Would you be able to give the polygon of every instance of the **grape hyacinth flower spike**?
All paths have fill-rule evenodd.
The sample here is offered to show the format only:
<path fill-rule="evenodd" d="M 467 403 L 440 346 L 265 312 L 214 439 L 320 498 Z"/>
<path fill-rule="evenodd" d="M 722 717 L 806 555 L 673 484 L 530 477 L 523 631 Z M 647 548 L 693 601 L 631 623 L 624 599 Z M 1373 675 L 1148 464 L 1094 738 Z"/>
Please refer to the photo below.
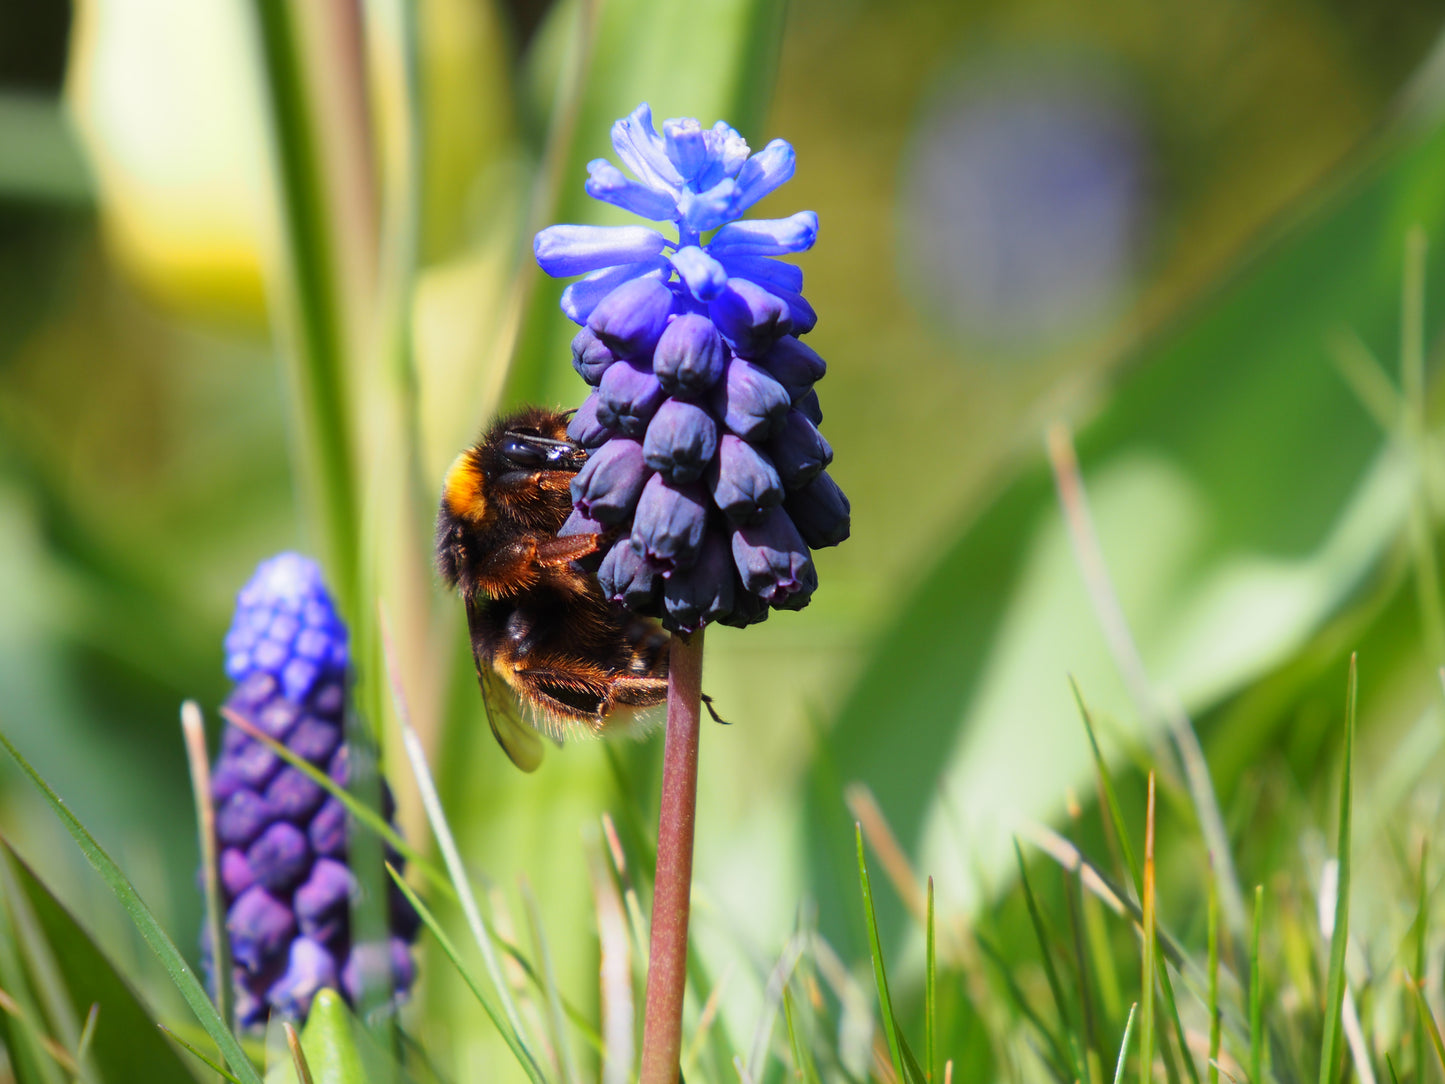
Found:
<path fill-rule="evenodd" d="M 805 210 L 781 219 L 738 220 L 747 209 L 793 176 L 794 148 L 777 138 L 754 155 L 740 135 L 723 121 L 705 129 L 694 119 L 666 120 L 658 134 L 646 103 L 612 127 L 612 145 L 631 177 L 604 158 L 588 164 L 587 193 L 654 222 L 671 222 L 676 239 L 646 226 L 555 225 L 539 232 L 534 247 L 537 262 L 550 276 L 585 276 L 564 289 L 561 309 L 582 328 L 573 340 L 574 368 L 595 389 L 575 415 L 568 434 L 593 454 L 572 488 L 579 514 L 610 525 L 598 578 L 605 594 L 630 609 L 658 617 L 673 631 L 691 633 L 714 621 L 740 626 L 765 619 L 772 609 L 801 609 L 818 585 L 811 551 L 846 539 L 851 515 L 846 497 L 827 473 L 833 451 L 818 429 L 821 418 L 814 386 L 827 370 L 822 358 L 798 338 L 813 329 L 817 315 L 802 295 L 802 270 L 777 258 L 811 249 L 817 234 L 817 215 Z"/>
<path fill-rule="evenodd" d="M 419 916 L 392 885 L 389 903 L 390 937 L 386 944 L 356 944 L 350 932 L 350 911 L 359 887 L 348 866 L 348 813 L 335 796 L 234 723 L 226 727 L 212 777 L 221 888 L 230 945 L 238 1024 L 245 1027 L 261 1026 L 272 1011 L 294 1019 L 304 1018 L 317 991 L 330 986 L 356 1005 L 363 984 L 389 979 L 395 996 L 406 993 L 414 977 L 410 945 L 418 930 Z M 347 697 L 348 637 L 314 562 L 292 552 L 264 561 L 241 591 L 225 645 L 227 674 L 236 685 L 226 703 L 227 714 L 263 732 L 344 786 L 348 782 L 350 758 L 343 731 Z M 392 817 L 391 792 L 381 784 L 383 814 Z"/>
<path fill-rule="evenodd" d="M 650 221 L 672 223 L 675 239 L 647 226 L 555 225 L 538 233 L 533 250 L 542 269 L 554 277 L 584 276 L 563 290 L 561 308 L 581 328 L 572 343 L 574 369 L 594 389 L 574 415 L 567 434 L 590 454 L 571 486 L 575 511 L 562 533 L 599 533 L 598 584 L 615 605 L 660 619 L 670 631 L 668 712 L 640 1084 L 670 1084 L 678 1078 L 696 795 L 703 627 L 712 621 L 742 627 L 765 619 L 773 609 L 802 609 L 819 585 L 812 550 L 843 542 L 851 529 L 848 500 L 827 472 L 833 451 L 818 429 L 823 419 L 814 386 L 827 370 L 823 359 L 799 338 L 813 329 L 817 315 L 802 295 L 802 269 L 779 258 L 811 249 L 817 234 L 817 215 L 805 210 L 781 219 L 739 220 L 748 208 L 792 178 L 796 157 L 789 143 L 775 139 L 755 155 L 736 130 L 721 121 L 706 130 L 694 119 L 666 120 L 659 135 L 646 103 L 612 125 L 612 145 L 631 176 L 603 158 L 588 164 L 587 193 Z"/>

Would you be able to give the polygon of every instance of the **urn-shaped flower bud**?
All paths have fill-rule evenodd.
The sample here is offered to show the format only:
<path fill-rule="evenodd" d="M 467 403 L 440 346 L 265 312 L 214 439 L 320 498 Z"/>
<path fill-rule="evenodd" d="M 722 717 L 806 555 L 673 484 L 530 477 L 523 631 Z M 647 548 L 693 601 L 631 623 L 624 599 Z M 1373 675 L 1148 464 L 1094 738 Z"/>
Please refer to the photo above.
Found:
<path fill-rule="evenodd" d="M 765 288 L 745 279 L 729 279 L 717 297 L 709 302 L 709 314 L 723 336 L 740 356 L 754 357 L 768 350 L 779 338 L 793 330 L 787 303 Z"/>
<path fill-rule="evenodd" d="M 657 572 L 635 546 L 630 538 L 624 537 L 614 544 L 604 558 L 597 572 L 599 585 L 605 596 L 635 611 L 641 611 L 651 604 L 656 594 Z"/>
<path fill-rule="evenodd" d="M 651 370 L 650 364 L 632 359 L 608 367 L 599 382 L 596 416 L 599 423 L 608 428 L 631 437 L 642 438 L 648 422 L 666 397 L 657 378 Z"/>
<path fill-rule="evenodd" d="M 658 343 L 653 359 L 653 370 L 667 394 L 681 398 L 698 398 L 713 388 L 721 377 L 729 353 L 712 321 L 700 314 L 689 313 L 677 317 L 665 330 Z"/>
<path fill-rule="evenodd" d="M 697 561 L 690 568 L 673 571 L 663 579 L 662 603 L 671 626 L 683 632 L 694 632 L 710 622 L 726 617 L 734 608 L 736 577 L 729 547 L 720 533 L 714 531 L 707 534 Z"/>
<path fill-rule="evenodd" d="M 740 357 L 734 357 L 727 364 L 723 379 L 714 390 L 712 403 L 728 430 L 751 442 L 766 441 L 780 429 L 790 404 L 788 393 L 773 377 L 753 363 Z"/>
<path fill-rule="evenodd" d="M 706 495 L 696 483 L 674 485 L 656 473 L 646 484 L 638 501 L 631 537 L 634 547 L 641 551 L 654 568 L 663 571 L 689 567 L 696 561 L 705 535 L 707 520 Z"/>
<path fill-rule="evenodd" d="M 726 434 L 720 443 L 719 454 L 708 475 L 707 485 L 715 503 L 732 524 L 756 523 L 762 520 L 768 510 L 782 503 L 784 493 L 783 486 L 777 471 L 764 453 L 752 444 L 732 434 Z"/>
<path fill-rule="evenodd" d="M 673 294 L 666 285 L 654 278 L 640 278 L 626 282 L 612 290 L 598 305 L 589 316 L 587 325 L 599 339 L 621 357 L 640 358 L 651 354 L 663 331 L 673 302 Z"/>
<path fill-rule="evenodd" d="M 785 488 L 792 491 L 811 481 L 831 463 L 833 455 L 831 447 L 818 430 L 800 411 L 795 408 L 788 412 L 781 430 L 767 446 L 769 456 Z"/>
<path fill-rule="evenodd" d="M 680 484 L 697 480 L 718 452 L 717 424 L 709 412 L 701 406 L 684 400 L 667 399 L 649 423 L 643 448 L 647 467 L 659 472 L 671 483 Z"/>
<path fill-rule="evenodd" d="M 794 595 L 810 596 L 817 584 L 816 575 L 808 548 L 787 513 L 781 509 L 772 509 L 759 524 L 740 527 L 733 535 L 733 556 L 745 587 L 769 603 L 776 605 Z"/>
<path fill-rule="evenodd" d="M 614 431 L 601 423 L 598 419 L 598 410 L 600 403 L 600 397 L 598 391 L 593 391 L 575 411 L 569 423 L 567 431 L 568 437 L 583 447 L 589 449 L 597 448 L 605 441 L 614 435 Z"/>
<path fill-rule="evenodd" d="M 643 447 L 636 439 L 616 438 L 608 441 L 591 456 L 571 482 L 571 492 L 574 505 L 578 511 L 604 524 L 613 525 L 620 523 L 631 515 L 648 476 Z"/>
<path fill-rule="evenodd" d="M 788 497 L 785 506 L 803 539 L 815 549 L 836 545 L 848 538 L 850 531 L 850 505 L 846 496 L 829 475 L 822 473 Z"/>
<path fill-rule="evenodd" d="M 574 368 L 586 383 L 595 387 L 600 381 L 603 373 L 612 363 L 618 359 L 618 355 L 589 328 L 585 326 L 574 338 L 571 345 Z"/>

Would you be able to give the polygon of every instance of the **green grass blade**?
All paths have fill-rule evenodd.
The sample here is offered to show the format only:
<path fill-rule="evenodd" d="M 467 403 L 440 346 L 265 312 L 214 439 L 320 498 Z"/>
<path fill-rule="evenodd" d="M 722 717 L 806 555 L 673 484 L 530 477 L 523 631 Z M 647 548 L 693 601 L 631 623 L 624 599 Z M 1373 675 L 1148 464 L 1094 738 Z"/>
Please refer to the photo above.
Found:
<path fill-rule="evenodd" d="M 461 960 L 456 948 L 432 913 L 389 862 L 386 867 L 396 885 L 415 909 L 443 952 L 452 963 L 508 1046 L 512 1053 L 534 1084 L 543 1084 L 544 1078 L 535 1060 L 484 995 L 479 986 Z"/>
<path fill-rule="evenodd" d="M 1429 1037 L 1435 1051 L 1440 1068 L 1445 1072 L 1445 1040 L 1442 1040 L 1442 1035 L 1425 998 L 1421 982 L 1407 973 L 1407 978 L 1415 1000 L 1419 1014 L 1422 1028 Z M 1423 1064 L 1420 1068 L 1420 1079 L 1423 1079 Z"/>
<path fill-rule="evenodd" d="M 523 876 L 521 883 L 521 894 L 536 953 L 541 966 L 548 1025 L 552 1033 L 552 1043 L 556 1051 L 564 1080 L 572 1084 L 580 1080 L 567 1035 L 561 998 L 551 955 L 543 927 L 540 909 L 529 881 Z"/>
<path fill-rule="evenodd" d="M 1078 1038 L 1073 1029 L 1063 988 L 1053 961 L 1047 930 L 1027 873 L 1026 866 L 1017 839 L 1014 846 L 1021 886 L 1023 890 L 1030 918 L 1039 947 L 1043 966 L 1055 1005 L 1068 1052 L 1068 1063 L 1074 1080 L 1087 1080 L 1085 1063 Z"/>
<path fill-rule="evenodd" d="M 1349 667 L 1345 716 L 1345 747 L 1340 799 L 1337 853 L 1338 870 L 1333 928 L 1331 932 L 1330 960 L 1320 1061 L 1320 1084 L 1333 1084 L 1339 1077 L 1343 1055 L 1341 1024 L 1346 979 L 1345 962 L 1348 935 L 1351 864 L 1351 801 L 1354 741 L 1356 721 L 1358 678 L 1356 657 L 1352 654 Z"/>
<path fill-rule="evenodd" d="M 218 1063 L 181 1036 L 162 1025 L 157 1023 L 158 1030 L 164 1034 L 209 1068 L 231 1084 L 243 1084 L 226 1067 Z"/>
<path fill-rule="evenodd" d="M 989 939 L 981 934 L 975 933 L 976 942 L 986 958 L 994 967 L 1005 987 L 1006 991 L 1022 1015 L 1035 1029 L 1047 1045 L 1049 1050 L 1043 1052 L 1056 1079 L 1066 1081 L 1075 1079 L 1067 1070 L 1069 1059 L 1059 1043 L 1057 1035 L 1047 1026 L 1028 1001 L 1014 976 L 1012 964 Z"/>
<path fill-rule="evenodd" d="M 1154 844 L 1155 824 L 1155 782 L 1152 771 L 1149 776 L 1146 816 L 1145 852 L 1141 901 L 1142 906 L 1143 942 L 1141 987 L 1140 1062 L 1140 1080 L 1147 1084 L 1153 1080 L 1154 1032 L 1154 996 L 1157 953 L 1156 949 Z"/>
<path fill-rule="evenodd" d="M 1414 974 L 1423 976 L 1426 972 L 1427 923 L 1428 919 L 1428 878 L 1427 871 L 1428 841 L 1422 842 L 1419 869 L 1419 899 L 1415 927 L 1415 947 Z M 1413 1034 L 1414 1065 L 1417 1078 L 1423 1079 L 1425 1059 L 1425 1030 L 1422 1021 Z"/>
<path fill-rule="evenodd" d="M 927 879 L 926 916 L 925 1006 L 925 1075 L 930 1084 L 936 1079 L 936 1011 L 937 1007 L 936 984 L 935 903 L 933 877 Z"/>
<path fill-rule="evenodd" d="M 514 1040 L 526 1053 L 526 1063 L 536 1067 L 514 999 L 500 969 L 489 931 L 484 922 L 443 807 L 419 736 L 413 727 L 391 644 L 389 629 L 384 614 L 379 620 L 385 665 L 392 694 L 398 729 L 434 839 L 443 856 L 457 898 L 507 1018 Z"/>
<path fill-rule="evenodd" d="M 905 1072 L 896 1020 L 887 981 L 871 888 L 865 858 L 861 825 L 855 824 L 855 829 L 859 875 L 870 949 L 884 1030 L 895 1071 L 900 1082 L 906 1080 Z"/>
<path fill-rule="evenodd" d="M 1207 1063 L 1209 1084 L 1219 1084 L 1219 1060 L 1221 1037 L 1221 1017 L 1219 1005 L 1219 905 L 1217 883 L 1212 860 L 1208 870 L 1207 892 L 1208 954 L 1208 992 L 1207 1007 L 1209 1015 L 1209 1043 Z"/>
<path fill-rule="evenodd" d="M 809 1046 L 804 1040 L 790 987 L 785 987 L 783 993 L 783 1009 L 796 1076 L 805 1084 L 820 1084 L 821 1077 Z"/>
<path fill-rule="evenodd" d="M 338 309 L 339 292 L 318 147 L 295 23 L 297 9 L 281 0 L 253 0 L 271 125 L 278 197 L 284 221 L 287 270 L 284 293 L 274 299 L 277 312 L 288 311 L 296 343 L 286 354 L 302 457 L 298 476 L 304 480 L 305 506 L 315 509 L 331 581 L 344 614 L 355 620 L 359 592 L 358 509 L 341 318 Z"/>
<path fill-rule="evenodd" d="M 221 890 L 218 859 L 219 852 L 215 832 L 215 806 L 211 796 L 210 774 L 203 719 L 199 704 L 188 699 L 181 706 L 181 720 L 195 803 L 205 902 L 205 918 L 216 976 L 228 977 L 232 974 L 229 939 L 225 931 L 225 905 Z M 213 993 L 217 1010 L 228 1026 L 234 1026 L 232 983 L 228 979 L 216 982 Z"/>
<path fill-rule="evenodd" d="M 1386 1053 L 1385 1057 L 1387 1068 L 1389 1072 L 1392 1084 L 1400 1084 L 1399 1079 L 1390 1056 Z"/>
<path fill-rule="evenodd" d="M 1127 1018 L 1116 1064 L 1116 1070 L 1113 1078 L 1114 1084 L 1122 1084 L 1129 1047 L 1135 1022 L 1138 1003 L 1132 1004 Z"/>
<path fill-rule="evenodd" d="M 1263 885 L 1256 885 L 1255 900 L 1251 932 L 1250 953 L 1249 1019 L 1249 1084 L 1262 1084 L 1263 1049 L 1264 1045 L 1263 1012 L 1263 987 L 1260 948 L 1263 902 Z"/>
<path fill-rule="evenodd" d="M 1092 754 L 1103 790 L 1105 802 L 1118 844 L 1124 857 L 1135 892 L 1142 894 L 1142 875 L 1130 843 L 1130 834 L 1117 795 L 1111 774 L 1101 753 L 1091 715 L 1075 679 L 1071 675 L 1070 686 L 1088 737 Z"/>
<path fill-rule="evenodd" d="M 223 1057 L 244 1084 L 263 1084 L 260 1077 L 184 958 L 121 870 L 66 805 L 1 731 L 0 743 L 49 804 L 88 860 L 118 899 L 143 939 L 166 971 L 202 1026 L 216 1043 Z"/>

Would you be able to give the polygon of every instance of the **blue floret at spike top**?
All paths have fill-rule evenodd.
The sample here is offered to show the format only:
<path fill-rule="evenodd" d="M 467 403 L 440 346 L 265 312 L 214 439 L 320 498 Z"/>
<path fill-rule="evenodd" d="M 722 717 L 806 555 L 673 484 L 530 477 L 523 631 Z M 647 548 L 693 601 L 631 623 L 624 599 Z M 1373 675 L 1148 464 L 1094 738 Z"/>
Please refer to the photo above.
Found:
<path fill-rule="evenodd" d="M 658 134 L 646 103 L 612 126 L 613 146 L 632 178 L 603 158 L 588 164 L 587 193 L 650 220 L 675 225 L 676 241 L 646 226 L 553 225 L 537 234 L 533 250 L 542 269 L 552 277 L 585 276 L 562 292 L 562 310 L 582 328 L 572 342 L 575 369 L 595 389 L 575 414 L 568 435 L 593 453 L 573 484 L 574 516 L 564 531 L 600 530 L 608 540 L 597 574 L 604 592 L 630 609 L 660 617 L 669 628 L 689 633 L 712 621 L 741 626 L 764 620 L 771 608 L 801 609 L 818 586 L 811 549 L 838 544 L 849 536 L 849 501 L 826 471 L 833 452 L 818 430 L 823 418 L 813 386 L 827 369 L 822 358 L 799 340 L 817 321 L 802 293 L 802 270 L 775 257 L 804 252 L 814 244 L 818 217 L 806 210 L 782 219 L 734 221 L 793 175 L 796 157 L 789 143 L 775 139 L 755 155 L 737 132 L 721 121 L 706 130 L 694 119 L 666 120 Z"/>
<path fill-rule="evenodd" d="M 410 947 L 418 928 L 418 915 L 392 885 L 389 906 L 391 936 L 386 944 L 357 944 L 351 938 L 350 911 L 359 887 L 348 866 L 349 815 L 337 797 L 234 724 L 226 726 L 212 778 L 221 883 L 231 950 L 238 1024 L 260 1026 L 271 1012 L 303 1019 L 317 990 L 331 986 L 355 1005 L 364 984 L 389 982 L 396 995 L 406 992 L 414 978 Z M 227 675 L 236 683 L 225 707 L 344 785 L 348 783 L 350 759 L 343 732 L 347 696 L 348 636 L 313 562 L 292 552 L 264 561 L 239 594 L 232 626 L 225 641 Z M 382 782 L 382 813 L 391 818 L 392 795 Z M 400 856 L 387 856 L 400 869 Z"/>

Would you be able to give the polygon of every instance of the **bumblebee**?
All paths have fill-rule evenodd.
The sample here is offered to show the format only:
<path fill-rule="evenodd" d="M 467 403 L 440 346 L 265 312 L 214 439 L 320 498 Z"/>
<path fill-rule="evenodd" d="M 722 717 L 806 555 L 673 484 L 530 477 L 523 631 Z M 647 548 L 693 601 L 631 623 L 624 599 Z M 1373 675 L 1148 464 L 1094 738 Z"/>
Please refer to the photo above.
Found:
<path fill-rule="evenodd" d="M 599 552 L 612 538 L 593 533 L 558 536 L 571 510 L 570 481 L 587 459 L 587 452 L 566 438 L 568 414 L 540 408 L 526 408 L 500 419 L 451 464 L 444 481 L 436 531 L 437 564 L 442 578 L 463 597 L 478 678 L 492 731 L 511 760 L 526 772 L 536 769 L 543 755 L 538 730 L 558 742 L 573 729 L 595 734 L 620 728 L 626 711 L 660 705 L 666 698 L 670 638 L 657 622 L 621 611 L 603 595 L 593 574 L 577 563 Z M 512 697 L 528 711 L 530 727 L 509 710 Z M 498 678 L 511 693 L 495 688 Z"/>

